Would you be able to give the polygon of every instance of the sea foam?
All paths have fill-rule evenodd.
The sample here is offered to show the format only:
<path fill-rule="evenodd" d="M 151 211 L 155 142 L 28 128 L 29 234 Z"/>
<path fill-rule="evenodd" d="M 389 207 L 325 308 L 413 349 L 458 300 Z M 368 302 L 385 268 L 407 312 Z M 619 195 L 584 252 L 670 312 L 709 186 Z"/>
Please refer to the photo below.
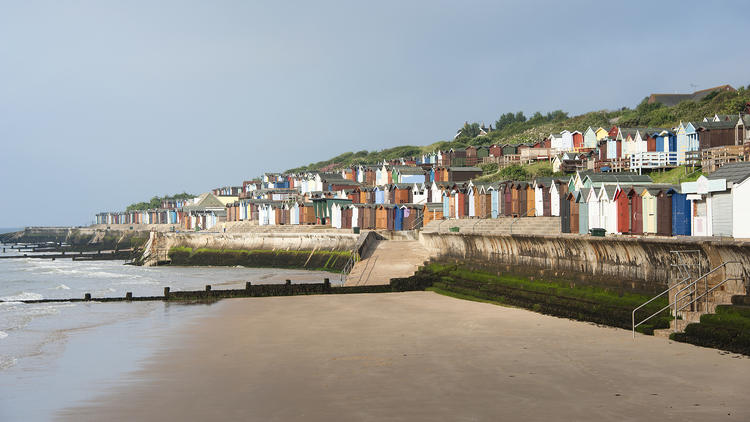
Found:
<path fill-rule="evenodd" d="M 0 297 L 0 300 L 7 302 L 13 302 L 31 300 L 40 300 L 44 298 L 41 294 L 29 292 L 22 292 L 22 293 L 15 295 Z"/>

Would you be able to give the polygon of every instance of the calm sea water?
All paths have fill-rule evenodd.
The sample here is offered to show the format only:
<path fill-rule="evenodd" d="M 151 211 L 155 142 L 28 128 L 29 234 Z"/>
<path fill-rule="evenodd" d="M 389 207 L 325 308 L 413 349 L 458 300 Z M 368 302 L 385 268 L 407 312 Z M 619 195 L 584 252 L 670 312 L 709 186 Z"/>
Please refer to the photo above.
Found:
<path fill-rule="evenodd" d="M 173 290 L 201 290 L 209 283 L 215 289 L 244 287 L 246 280 L 254 283 L 283 283 L 287 278 L 296 283 L 320 282 L 326 277 L 338 281 L 337 275 L 322 272 L 266 269 L 209 267 L 138 267 L 124 265 L 124 261 L 90 261 L 74 262 L 69 259 L 48 260 L 32 258 L 0 259 L 0 312 L 0 420 L 48 420 L 55 411 L 81 400 L 90 399 L 94 391 L 109 383 L 123 382 L 125 376 L 150 354 L 159 337 L 167 331 L 174 330 L 187 321 L 210 312 L 216 306 L 167 304 L 160 302 L 23 304 L 17 300 L 49 298 L 78 298 L 89 292 L 95 297 L 123 297 L 127 291 L 137 296 L 162 294 L 166 285 Z M 20 253 L 0 244 L 0 256 Z"/>

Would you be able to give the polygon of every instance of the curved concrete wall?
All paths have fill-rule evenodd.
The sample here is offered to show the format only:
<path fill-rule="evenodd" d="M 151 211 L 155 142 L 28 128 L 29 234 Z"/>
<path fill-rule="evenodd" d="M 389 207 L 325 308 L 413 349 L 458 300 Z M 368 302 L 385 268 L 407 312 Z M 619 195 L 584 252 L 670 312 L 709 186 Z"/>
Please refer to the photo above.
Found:
<path fill-rule="evenodd" d="M 596 237 L 572 235 L 552 236 L 500 235 L 422 233 L 421 240 L 434 257 L 439 257 L 512 266 L 522 270 L 552 272 L 553 276 L 563 273 L 576 273 L 602 280 L 611 279 L 621 282 L 634 281 L 650 286 L 650 290 L 657 291 L 678 277 L 675 268 L 671 265 L 678 263 L 672 250 L 700 250 L 700 260 L 694 255 L 685 255 L 689 263 L 702 265 L 703 271 L 727 261 L 740 261 L 743 265 L 731 267 L 732 276 L 746 277 L 743 268 L 750 268 L 750 245 L 744 242 L 695 240 L 684 238 L 656 238 Z M 728 282 L 726 290 L 736 294 L 745 294 L 744 282 Z M 721 273 L 711 281 L 720 281 Z"/>
<path fill-rule="evenodd" d="M 352 251 L 359 236 L 349 233 L 240 233 L 236 234 L 230 233 L 164 233 L 158 235 L 158 249 L 167 249 L 178 246 L 196 248 L 247 250 L 303 250 L 307 251 L 318 250 Z"/>

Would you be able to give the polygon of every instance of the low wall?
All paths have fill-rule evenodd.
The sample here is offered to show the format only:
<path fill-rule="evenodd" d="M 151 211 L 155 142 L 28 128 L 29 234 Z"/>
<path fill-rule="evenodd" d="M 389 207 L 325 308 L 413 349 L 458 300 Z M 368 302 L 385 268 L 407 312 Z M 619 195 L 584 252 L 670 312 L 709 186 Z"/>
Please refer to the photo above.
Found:
<path fill-rule="evenodd" d="M 732 294 L 745 294 L 747 279 L 744 268 L 750 268 L 750 244 L 737 241 L 694 240 L 687 238 L 661 238 L 597 237 L 573 235 L 549 236 L 422 233 L 420 240 L 435 259 L 454 260 L 490 267 L 506 266 L 505 270 L 525 274 L 534 274 L 587 281 L 600 284 L 617 285 L 635 290 L 659 292 L 665 289 L 669 281 L 673 281 L 679 277 L 673 264 L 677 264 L 677 256 L 670 251 L 700 250 L 700 258 L 695 254 L 685 254 L 686 262 L 695 266 L 700 265 L 704 272 L 726 261 L 741 261 L 743 269 L 737 266 L 730 270 L 738 273 L 725 275 L 743 277 L 744 281 L 731 281 L 726 284 L 726 290 Z M 715 276 L 714 280 L 724 276 L 723 272 Z"/>

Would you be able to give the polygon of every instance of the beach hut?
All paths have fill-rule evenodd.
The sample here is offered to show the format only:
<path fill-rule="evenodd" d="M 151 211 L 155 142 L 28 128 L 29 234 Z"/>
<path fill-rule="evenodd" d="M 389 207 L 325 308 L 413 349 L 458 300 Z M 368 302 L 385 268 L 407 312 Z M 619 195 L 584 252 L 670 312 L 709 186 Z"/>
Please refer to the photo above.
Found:
<path fill-rule="evenodd" d="M 449 218 L 451 217 L 450 212 L 450 196 L 447 191 L 443 191 L 445 192 L 442 192 L 442 212 L 443 218 Z"/>
<path fill-rule="evenodd" d="M 579 203 L 577 199 L 580 195 L 580 191 L 572 191 L 567 196 L 567 200 L 569 204 L 569 208 L 570 222 L 569 232 L 575 234 L 579 233 L 580 222 L 579 215 Z"/>
<path fill-rule="evenodd" d="M 659 191 L 656 198 L 657 206 L 657 224 L 656 231 L 659 236 L 672 236 L 672 218 L 673 214 L 672 205 L 672 196 L 675 192 L 672 188 L 667 188 Z"/>
<path fill-rule="evenodd" d="M 520 218 L 520 216 L 525 216 L 528 210 L 527 207 L 527 183 L 523 182 L 519 182 L 517 185 L 518 197 L 518 210 L 517 214 Z"/>
<path fill-rule="evenodd" d="M 567 201 L 567 184 L 563 182 L 557 181 L 552 181 L 549 188 L 550 204 L 550 216 L 562 216 L 566 214 L 562 209 L 562 203 Z M 564 208 L 567 210 L 569 215 L 569 207 Z"/>
<path fill-rule="evenodd" d="M 571 233 L 571 224 L 570 203 L 567 198 L 563 198 L 561 202 L 559 202 L 558 209 L 559 215 L 561 218 L 561 233 Z"/>
<path fill-rule="evenodd" d="M 477 196 L 476 187 L 470 184 L 467 190 L 466 199 L 466 203 L 467 207 L 466 214 L 467 217 L 475 217 L 477 212 L 476 207 L 476 198 Z"/>
<path fill-rule="evenodd" d="M 588 234 L 588 205 L 587 200 L 590 189 L 588 188 L 582 188 L 578 193 L 577 198 L 577 202 L 579 206 L 578 213 L 579 211 L 579 234 Z"/>
<path fill-rule="evenodd" d="M 639 235 L 643 234 L 643 209 L 642 198 L 638 191 L 640 189 L 631 188 L 628 193 L 628 196 L 630 204 L 630 234 L 635 234 Z"/>
<path fill-rule="evenodd" d="M 671 197 L 672 201 L 672 235 L 691 236 L 691 209 L 690 202 L 692 201 L 687 200 L 687 195 L 682 193 L 674 192 Z"/>
<path fill-rule="evenodd" d="M 423 213 L 424 217 L 423 220 L 423 224 L 426 225 L 430 222 L 436 220 L 443 220 L 444 206 L 445 205 L 437 203 L 429 203 L 423 205 Z"/>
<path fill-rule="evenodd" d="M 336 228 L 341 228 L 341 206 L 337 203 L 332 203 L 330 210 L 330 223 L 331 227 Z"/>
<path fill-rule="evenodd" d="M 492 218 L 497 218 L 500 214 L 501 197 L 499 188 L 490 187 L 490 199 L 491 203 L 490 216 Z"/>
<path fill-rule="evenodd" d="M 533 216 L 537 215 L 536 203 L 535 198 L 535 191 L 534 187 L 532 183 L 526 183 L 526 210 L 525 214 L 528 216 Z M 541 213 L 541 208 L 538 212 Z"/>
<path fill-rule="evenodd" d="M 403 228 L 403 208 L 397 205 L 393 207 L 393 214 L 394 218 L 393 225 L 393 230 L 396 231 L 401 231 Z"/>
<path fill-rule="evenodd" d="M 503 197 L 503 203 L 502 214 L 505 216 L 511 216 L 513 213 L 513 193 L 512 182 L 505 182 L 501 185 Z"/>
<path fill-rule="evenodd" d="M 376 221 L 375 229 L 388 229 L 388 220 L 389 222 L 388 214 L 388 210 L 384 204 L 379 204 L 375 211 Z"/>
<path fill-rule="evenodd" d="M 617 224 L 617 203 L 614 199 L 619 188 L 618 186 L 607 185 L 600 188 L 598 201 L 600 210 L 600 226 L 605 229 L 607 233 L 618 233 Z"/>
<path fill-rule="evenodd" d="M 351 213 L 351 227 L 361 227 L 361 214 L 360 216 L 361 205 L 356 205 L 358 206 L 352 206 Z"/>
<path fill-rule="evenodd" d="M 601 209 L 599 201 L 599 193 L 596 188 L 591 188 L 589 192 L 587 197 L 588 219 L 587 227 L 591 229 L 596 228 L 603 228 L 601 216 Z"/>
<path fill-rule="evenodd" d="M 660 191 L 659 189 L 655 189 L 643 188 L 641 192 L 641 197 L 643 209 L 643 234 L 656 234 L 657 228 L 657 196 Z"/>
<path fill-rule="evenodd" d="M 616 191 L 614 198 L 617 210 L 617 232 L 622 234 L 630 232 L 631 216 L 629 190 L 621 188 Z"/>

